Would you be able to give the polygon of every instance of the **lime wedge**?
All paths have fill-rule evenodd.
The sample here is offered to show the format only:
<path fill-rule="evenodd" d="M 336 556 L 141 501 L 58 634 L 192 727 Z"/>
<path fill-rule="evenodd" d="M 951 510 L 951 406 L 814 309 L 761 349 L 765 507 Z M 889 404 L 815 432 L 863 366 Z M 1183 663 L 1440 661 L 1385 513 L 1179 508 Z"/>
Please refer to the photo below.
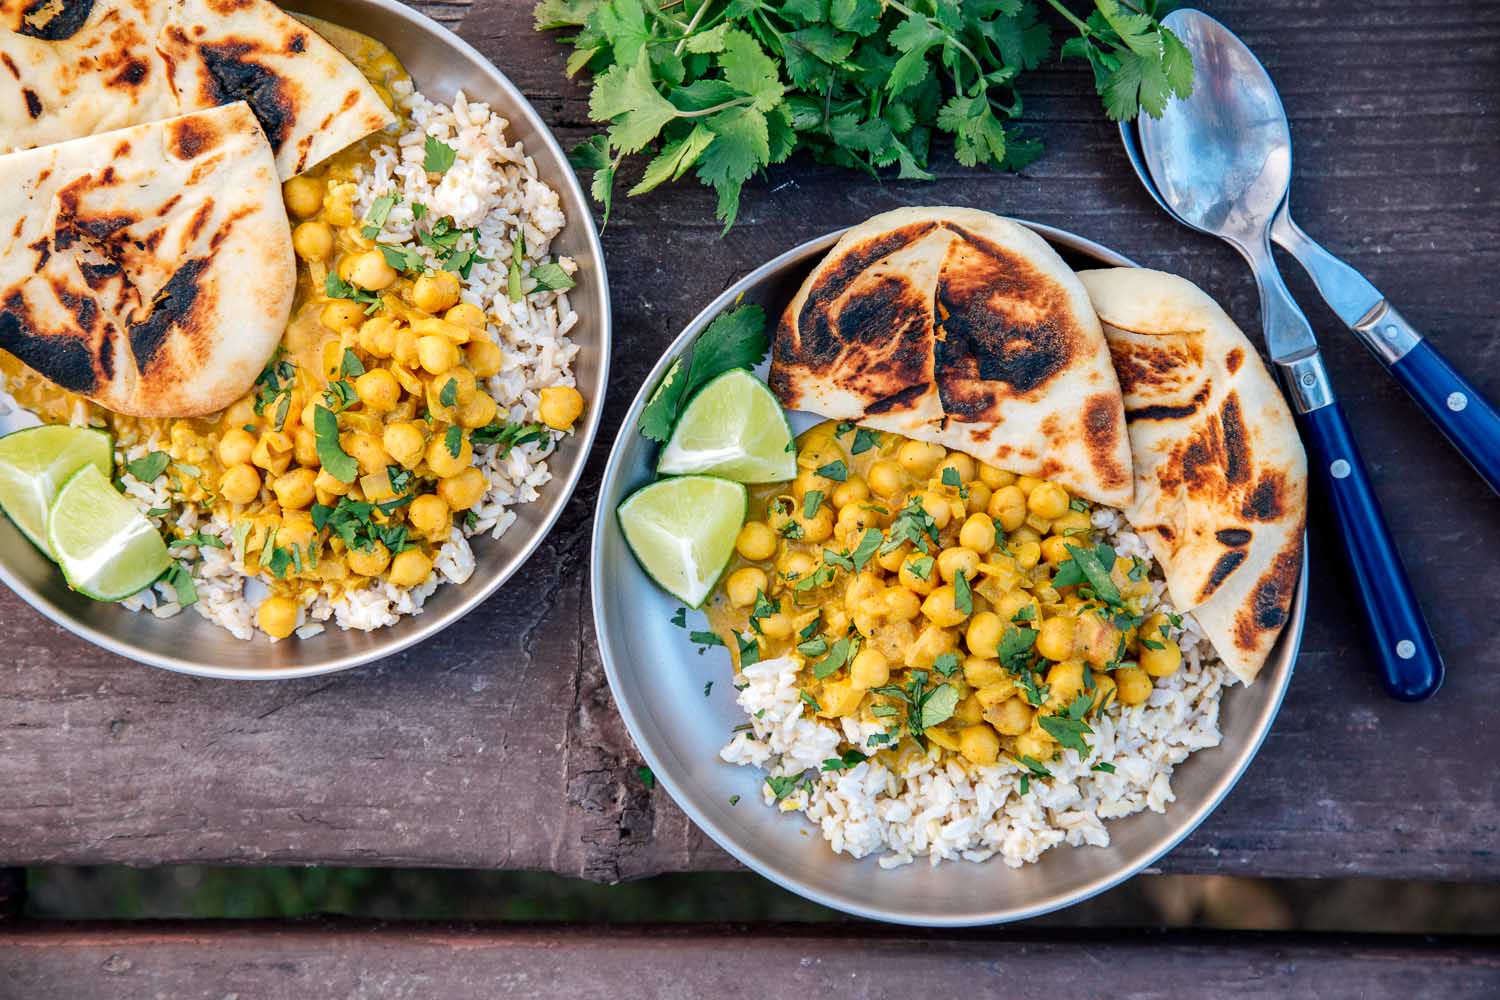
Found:
<path fill-rule="evenodd" d="M 165 543 L 146 516 L 114 488 L 108 477 L 93 465 L 86 465 L 65 482 L 54 499 L 48 515 L 48 541 L 70 587 L 98 601 L 118 601 L 141 590 L 158 578 L 172 562 Z"/>
<path fill-rule="evenodd" d="M 731 369 L 709 381 L 687 404 L 659 458 L 658 472 L 665 475 L 708 474 L 746 483 L 778 482 L 793 479 L 797 472 L 792 433 L 784 411 L 766 384 L 745 369 Z"/>
<path fill-rule="evenodd" d="M 743 485 L 723 479 L 705 476 L 686 476 L 660 480 L 634 493 L 620 505 L 617 512 L 625 538 L 645 571 L 664 589 L 696 609 L 705 600 L 733 554 L 737 537 L 746 517 L 748 493 Z"/>
<path fill-rule="evenodd" d="M 47 512 L 59 487 L 81 467 L 92 464 L 107 478 L 112 471 L 112 441 L 108 434 L 98 430 L 56 424 L 25 429 L 0 437 L 0 505 L 25 535 L 44 552 L 51 554 L 46 537 Z"/>

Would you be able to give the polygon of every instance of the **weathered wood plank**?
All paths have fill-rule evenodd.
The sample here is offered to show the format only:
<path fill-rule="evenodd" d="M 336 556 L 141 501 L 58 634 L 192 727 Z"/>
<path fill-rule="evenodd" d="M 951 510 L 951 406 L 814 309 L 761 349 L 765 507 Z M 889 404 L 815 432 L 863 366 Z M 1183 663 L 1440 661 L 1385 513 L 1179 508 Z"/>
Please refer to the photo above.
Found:
<path fill-rule="evenodd" d="M 665 798 L 638 783 L 630 741 L 612 707 L 594 648 L 585 581 L 592 500 L 612 434 L 605 433 L 578 494 L 554 533 L 516 580 L 456 629 L 393 660 L 336 677 L 267 686 L 200 681 L 132 666 L 75 640 L 6 594 L 0 597 L 0 745 L 0 863 L 328 862 L 545 868 L 604 880 L 730 864 Z M 1490 679 L 1500 667 L 1489 609 L 1500 588 L 1500 506 L 1314 298 L 1306 280 L 1289 275 L 1328 343 L 1330 365 L 1450 667 L 1448 687 L 1423 707 L 1388 702 L 1370 676 L 1319 509 L 1314 519 L 1311 623 L 1287 705 L 1260 757 L 1229 801 L 1161 866 L 1182 873 L 1500 878 L 1500 729 L 1489 722 Z M 1490 394 L 1500 394 L 1500 337 L 1493 326 L 1500 250 L 1500 14 L 1493 5 L 1434 0 L 1419 7 L 1359 7 L 1323 0 L 1233 1 L 1208 5 L 1262 53 L 1285 95 L 1298 148 L 1294 202 L 1303 225 L 1364 270 Z M 616 364 L 605 424 L 614 428 L 658 353 L 707 299 L 762 260 L 800 241 L 890 207 L 926 201 L 978 205 L 1075 229 L 1153 265 L 1181 271 L 1221 298 L 1248 330 L 1257 326 L 1253 285 L 1233 252 L 1173 225 L 1137 187 L 1084 74 L 1072 68 L 1042 71 L 1026 91 L 1028 114 L 1050 152 L 1021 177 L 962 168 L 940 155 L 937 184 L 876 183 L 796 159 L 747 187 L 740 225 L 720 240 L 711 194 L 690 183 L 641 199 L 620 199 L 605 234 L 616 313 Z M 531 31 L 529 2 L 429 5 L 510 73 L 569 144 L 587 134 L 585 89 L 564 79 L 565 48 Z M 1398 78 L 1371 54 L 1399 49 L 1410 72 Z"/>
<path fill-rule="evenodd" d="M 635 996 L 690 1000 L 826 995 L 854 997 L 920 995 L 1004 996 L 1021 1000 L 1102 996 L 1188 1000 L 1296 995 L 1371 1000 L 1493 996 L 1500 987 L 1500 951 L 1493 940 L 1277 935 L 1209 935 L 1100 932 L 1084 937 L 1028 932 L 989 936 L 892 933 L 860 925 L 846 930 L 686 926 L 620 930 L 556 927 L 314 924 L 140 924 L 121 927 L 33 925 L 0 931 L 0 991 L 15 997 L 86 996 L 103 1000 L 226 995 L 272 1000 L 450 997 L 565 997 L 588 1000 Z"/>

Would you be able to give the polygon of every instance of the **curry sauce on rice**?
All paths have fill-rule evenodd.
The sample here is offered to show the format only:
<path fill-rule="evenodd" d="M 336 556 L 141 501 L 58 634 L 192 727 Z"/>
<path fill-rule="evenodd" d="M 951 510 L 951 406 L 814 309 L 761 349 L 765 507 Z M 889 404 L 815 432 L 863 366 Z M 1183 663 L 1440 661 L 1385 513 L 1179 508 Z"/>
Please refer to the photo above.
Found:
<path fill-rule="evenodd" d="M 393 113 L 396 121 L 284 182 L 282 191 L 296 266 L 296 291 L 281 340 L 248 391 L 219 412 L 199 417 L 130 417 L 114 413 L 45 379 L 9 354 L 0 354 L 6 392 L 43 422 L 101 427 L 114 434 L 119 485 L 164 534 L 177 561 L 165 577 L 124 604 L 165 618 L 189 605 L 241 638 L 312 636 L 331 620 L 343 628 L 375 629 L 418 611 L 437 585 L 467 580 L 475 567 L 469 537 L 503 534 L 515 520 L 514 506 L 534 500 L 551 477 L 545 460 L 584 409 L 570 367 L 578 348 L 567 335 L 578 319 L 567 298 L 576 264 L 549 251 L 566 222 L 557 192 L 540 179 L 521 145 L 507 141 L 505 120 L 459 92 L 448 106 L 421 95 L 390 51 L 373 39 L 319 21 L 313 25 L 342 51 Z"/>

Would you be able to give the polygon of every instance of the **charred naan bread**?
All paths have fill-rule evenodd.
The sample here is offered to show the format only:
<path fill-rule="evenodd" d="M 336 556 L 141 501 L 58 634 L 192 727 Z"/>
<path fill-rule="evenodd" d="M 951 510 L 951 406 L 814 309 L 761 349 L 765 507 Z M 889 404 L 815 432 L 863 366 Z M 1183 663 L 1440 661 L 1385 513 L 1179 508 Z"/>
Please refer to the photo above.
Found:
<path fill-rule="evenodd" d="M 1131 465 L 1120 390 L 1096 316 L 1077 277 L 1039 235 L 1010 220 L 968 208 L 906 208 L 877 216 L 849 231 L 813 271 L 783 315 L 776 335 L 770 385 L 785 405 L 959 449 L 1005 470 L 1052 479 L 1085 498 L 1116 507 L 1126 506 L 1132 495 Z"/>
<path fill-rule="evenodd" d="M 1174 606 L 1191 611 L 1226 664 L 1248 684 L 1257 675 L 1287 618 L 1302 565 L 1306 496 L 1306 458 L 1291 414 L 1273 379 L 1246 337 L 1211 298 L 1186 279 L 1151 270 L 1123 268 L 1081 272 L 1080 276 L 1098 310 L 1123 390 L 1134 464 L 1135 498 L 1125 513 L 1163 568 Z"/>
<path fill-rule="evenodd" d="M 266 0 L 0 0 L 0 152 L 30 148 L 242 100 L 248 102 L 273 148 L 280 177 L 287 179 L 394 120 L 392 114 L 358 69 L 316 33 Z"/>
<path fill-rule="evenodd" d="M 281 338 L 295 292 L 295 267 L 289 229 L 270 146 L 246 103 L 239 103 L 0 157 L 0 329 L 0 347 L 55 383 L 119 413 L 141 416 L 198 416 L 223 408 L 248 391 Z"/>

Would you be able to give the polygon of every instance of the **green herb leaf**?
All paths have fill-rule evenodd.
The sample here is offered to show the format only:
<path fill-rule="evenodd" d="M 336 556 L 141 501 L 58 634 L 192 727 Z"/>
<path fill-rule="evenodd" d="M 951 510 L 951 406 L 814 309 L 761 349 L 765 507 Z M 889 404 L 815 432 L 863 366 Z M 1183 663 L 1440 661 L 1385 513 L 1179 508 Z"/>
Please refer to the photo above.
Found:
<path fill-rule="evenodd" d="M 654 790 L 656 783 L 655 776 L 649 767 L 643 765 L 636 769 L 637 776 L 644 786 L 649 790 Z"/>
<path fill-rule="evenodd" d="M 954 605 L 956 610 L 967 616 L 973 614 L 972 590 L 964 572 L 960 569 L 956 574 L 954 579 L 955 595 Z"/>
<path fill-rule="evenodd" d="M 183 607 L 187 607 L 197 602 L 198 596 L 193 578 L 186 564 L 175 558 L 164 574 L 164 578 L 173 588 L 177 596 L 177 603 Z"/>
<path fill-rule="evenodd" d="M 803 511 L 804 518 L 809 520 L 816 516 L 818 510 L 822 503 L 824 496 L 823 492 L 819 490 L 809 490 L 804 498 Z"/>
<path fill-rule="evenodd" d="M 848 470 L 844 461 L 840 459 L 819 467 L 816 471 L 817 475 L 839 482 L 847 481 Z"/>
<path fill-rule="evenodd" d="M 856 641 L 849 637 L 838 639 L 831 644 L 828 655 L 822 660 L 813 665 L 814 676 L 819 679 L 828 677 L 846 665 L 852 658 L 857 649 Z"/>
<path fill-rule="evenodd" d="M 957 688 L 945 683 L 938 686 L 923 698 L 921 705 L 921 728 L 925 731 L 941 724 L 951 718 L 959 701 L 959 693 Z"/>
<path fill-rule="evenodd" d="M 216 536 L 203 534 L 202 532 L 196 532 L 186 536 L 169 540 L 168 543 L 169 547 L 195 547 L 224 549 L 226 544 Z"/>
<path fill-rule="evenodd" d="M 558 263 L 542 263 L 531 270 L 530 275 L 536 282 L 532 292 L 555 291 L 564 291 L 574 288 L 577 282 Z"/>
<path fill-rule="evenodd" d="M 358 473 L 358 463 L 342 449 L 340 442 L 337 419 L 331 410 L 323 406 L 316 406 L 314 413 L 314 427 L 316 438 L 316 449 L 321 464 L 330 475 L 344 483 L 353 483 Z"/>
<path fill-rule="evenodd" d="M 851 749 L 842 752 L 838 758 L 831 758 L 823 761 L 820 768 L 821 772 L 836 772 L 850 769 L 868 759 L 867 755 L 857 750 Z"/>
<path fill-rule="evenodd" d="M 950 651 L 939 655 L 934 662 L 934 670 L 946 677 L 951 677 L 959 670 L 961 663 L 958 654 Z"/>
<path fill-rule="evenodd" d="M 725 644 L 718 634 L 712 631 L 690 631 L 689 636 L 690 641 L 695 644 L 705 646 L 724 646 Z"/>
<path fill-rule="evenodd" d="M 873 528 L 866 528 L 862 534 L 859 541 L 850 556 L 855 571 L 862 571 L 880 548 L 883 536 L 880 530 Z"/>
<path fill-rule="evenodd" d="M 170 454 L 158 450 L 149 453 L 141 458 L 126 463 L 125 471 L 143 483 L 151 483 L 161 476 L 171 461 Z"/>
<path fill-rule="evenodd" d="M 856 430 L 855 437 L 850 450 L 852 455 L 859 455 L 866 451 L 879 446 L 880 440 L 880 433 L 860 427 Z"/>
<path fill-rule="evenodd" d="M 638 427 L 644 436 L 662 443 L 669 439 L 681 405 L 698 388 L 714 377 L 732 368 L 753 368 L 759 364 L 769 349 L 764 309 L 755 303 L 744 303 L 722 313 L 712 321 L 697 340 L 686 359 L 679 359 L 671 366 L 644 409 Z"/>
<path fill-rule="evenodd" d="M 424 145 L 424 156 L 423 167 L 426 172 L 433 173 L 442 173 L 451 168 L 456 160 L 456 150 L 432 136 L 427 136 Z"/>
<path fill-rule="evenodd" d="M 444 445 L 451 457 L 458 458 L 462 451 L 463 438 L 461 427 L 454 425 L 448 428 L 444 436 Z"/>

